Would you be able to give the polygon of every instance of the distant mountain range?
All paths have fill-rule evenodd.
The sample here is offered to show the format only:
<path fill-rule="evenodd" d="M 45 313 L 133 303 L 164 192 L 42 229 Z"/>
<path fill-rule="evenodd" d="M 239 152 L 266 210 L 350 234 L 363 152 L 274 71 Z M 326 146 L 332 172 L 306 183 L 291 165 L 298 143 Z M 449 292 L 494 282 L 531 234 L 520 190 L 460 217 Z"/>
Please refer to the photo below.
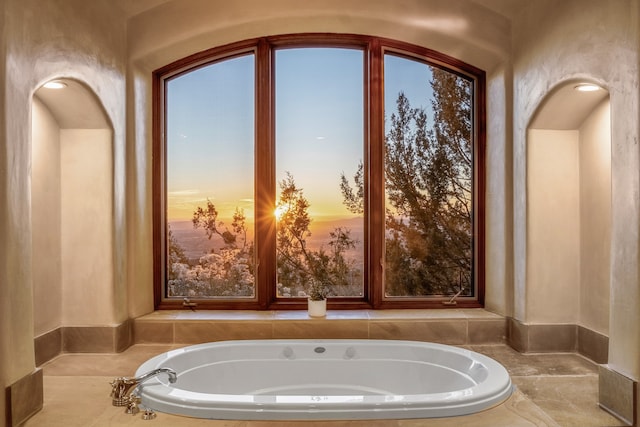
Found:
<path fill-rule="evenodd" d="M 313 220 L 311 224 L 310 230 L 312 234 L 306 240 L 309 249 L 316 250 L 322 246 L 329 250 L 330 233 L 337 227 L 342 227 L 351 231 L 350 235 L 353 239 L 357 240 L 356 249 L 349 251 L 349 255 L 357 262 L 361 263 L 364 258 L 363 250 L 364 236 L 364 227 L 362 218 L 345 218 L 347 219 L 324 220 Z M 202 228 L 194 228 L 192 222 L 188 220 L 181 220 L 179 221 L 170 221 L 169 226 L 177 242 L 182 248 L 185 254 L 192 263 L 196 263 L 199 258 L 205 254 L 210 253 L 212 249 L 218 250 L 223 246 L 221 238 L 215 236 L 210 240 L 207 238 L 206 233 Z M 249 234 L 248 239 L 252 239 L 253 230 L 249 230 Z"/>

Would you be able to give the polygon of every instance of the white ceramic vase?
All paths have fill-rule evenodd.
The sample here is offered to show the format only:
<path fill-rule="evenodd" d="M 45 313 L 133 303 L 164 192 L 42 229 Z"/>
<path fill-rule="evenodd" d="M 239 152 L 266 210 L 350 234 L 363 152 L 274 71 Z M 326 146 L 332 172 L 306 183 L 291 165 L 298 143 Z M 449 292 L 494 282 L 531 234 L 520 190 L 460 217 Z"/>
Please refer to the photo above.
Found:
<path fill-rule="evenodd" d="M 308 299 L 308 313 L 310 317 L 326 317 L 326 305 L 327 299 L 319 300 L 314 300 Z"/>

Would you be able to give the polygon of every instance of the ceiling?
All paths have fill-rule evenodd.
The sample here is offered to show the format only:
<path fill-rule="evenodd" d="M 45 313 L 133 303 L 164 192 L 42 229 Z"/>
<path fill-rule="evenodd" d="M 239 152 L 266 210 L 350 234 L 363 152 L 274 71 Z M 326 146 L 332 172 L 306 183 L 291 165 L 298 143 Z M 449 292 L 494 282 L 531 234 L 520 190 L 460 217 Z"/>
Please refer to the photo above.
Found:
<path fill-rule="evenodd" d="M 151 9 L 162 4 L 172 0 L 122 0 L 122 4 L 127 18 L 131 18 L 131 17 Z"/>
<path fill-rule="evenodd" d="M 470 0 L 512 20 L 523 9 L 533 0 Z M 126 17 L 130 18 L 172 0 L 122 0 L 122 3 Z M 362 2 L 366 4 L 366 0 Z"/>
<path fill-rule="evenodd" d="M 513 20 L 530 2 L 536 0 L 470 0 L 485 7 L 511 20 Z"/>

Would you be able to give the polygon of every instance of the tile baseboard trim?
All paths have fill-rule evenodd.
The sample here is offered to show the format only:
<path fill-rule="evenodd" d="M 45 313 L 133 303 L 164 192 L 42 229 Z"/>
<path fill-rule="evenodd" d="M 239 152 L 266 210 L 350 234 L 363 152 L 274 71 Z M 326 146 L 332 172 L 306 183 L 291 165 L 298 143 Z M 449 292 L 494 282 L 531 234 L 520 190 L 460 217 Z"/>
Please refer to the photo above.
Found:
<path fill-rule="evenodd" d="M 6 391 L 7 398 L 8 420 L 8 425 L 14 427 L 22 425 L 27 420 L 42 409 L 44 400 L 43 387 L 43 370 L 37 367 L 33 372 L 20 379 L 8 387 Z"/>
<path fill-rule="evenodd" d="M 599 406 L 603 409 L 621 420 L 630 426 L 635 425 L 638 420 L 638 382 L 616 371 L 607 365 L 599 365 Z"/>
<path fill-rule="evenodd" d="M 608 349 L 609 337 L 579 325 L 571 324 L 525 324 L 516 319 L 509 317 L 507 321 L 507 343 L 513 348 L 521 353 L 540 352 L 576 352 L 599 364 L 608 363 Z"/>
<path fill-rule="evenodd" d="M 37 336 L 34 340 L 34 344 L 35 360 L 36 366 L 40 366 L 62 353 L 62 328 L 59 327 L 53 330 Z"/>
<path fill-rule="evenodd" d="M 578 340 L 577 345 L 578 349 L 578 353 L 592 360 L 598 364 L 606 364 L 608 360 L 609 337 L 600 333 L 578 325 Z"/>
<path fill-rule="evenodd" d="M 62 352 L 67 353 L 118 353 L 127 349 L 132 343 L 132 321 L 129 319 L 119 325 L 111 326 L 100 326 L 62 327 Z"/>
<path fill-rule="evenodd" d="M 36 367 L 41 365 L 63 353 L 118 353 L 123 351 L 133 344 L 133 323 L 130 319 L 118 325 L 112 326 L 91 326 L 73 327 L 63 326 L 43 334 L 34 339 Z"/>

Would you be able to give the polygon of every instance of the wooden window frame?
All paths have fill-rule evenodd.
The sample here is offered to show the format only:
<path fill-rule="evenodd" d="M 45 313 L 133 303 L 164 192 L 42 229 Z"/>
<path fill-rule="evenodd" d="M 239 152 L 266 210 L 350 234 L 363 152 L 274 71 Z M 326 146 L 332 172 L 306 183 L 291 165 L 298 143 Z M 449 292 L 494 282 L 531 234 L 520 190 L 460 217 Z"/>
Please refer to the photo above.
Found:
<path fill-rule="evenodd" d="M 183 309 L 183 300 L 179 298 L 164 298 L 166 282 L 165 270 L 166 238 L 166 150 L 164 114 L 166 110 L 165 88 L 167 80 L 213 63 L 251 53 L 255 58 L 255 206 L 256 290 L 254 298 L 217 299 L 196 299 L 198 309 L 290 310 L 306 309 L 307 301 L 301 298 L 276 298 L 276 275 L 275 220 L 273 213 L 277 185 L 275 175 L 275 138 L 274 53 L 275 49 L 315 47 L 360 49 L 364 51 L 363 89 L 364 137 L 363 157 L 365 168 L 365 216 L 364 237 L 365 263 L 364 274 L 365 292 L 362 298 L 344 297 L 329 298 L 328 308 L 335 309 L 475 308 L 484 306 L 485 280 L 485 125 L 486 79 L 484 71 L 444 54 L 422 47 L 398 41 L 369 36 L 342 34 L 291 34 L 252 39 L 206 50 L 171 63 L 153 72 L 153 125 L 152 170 L 154 303 L 156 309 Z M 385 132 L 384 109 L 384 55 L 387 53 L 418 60 L 460 75 L 473 81 L 474 108 L 473 187 L 472 280 L 475 290 L 474 297 L 459 297 L 454 305 L 443 304 L 447 297 L 383 298 L 384 220 L 384 154 Z"/>

